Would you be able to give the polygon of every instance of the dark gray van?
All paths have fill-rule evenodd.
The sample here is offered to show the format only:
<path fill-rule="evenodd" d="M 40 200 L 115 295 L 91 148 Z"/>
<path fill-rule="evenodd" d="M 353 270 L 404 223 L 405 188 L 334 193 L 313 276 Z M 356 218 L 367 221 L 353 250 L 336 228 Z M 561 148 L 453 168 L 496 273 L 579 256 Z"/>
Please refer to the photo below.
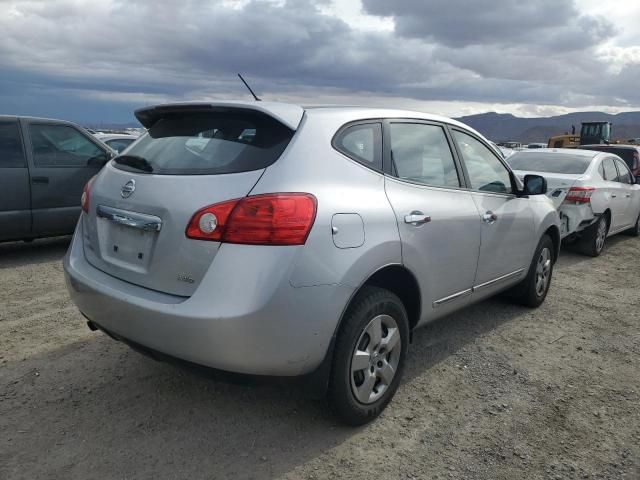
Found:
<path fill-rule="evenodd" d="M 72 234 L 80 212 L 80 199 L 85 183 L 102 168 L 106 162 L 114 156 L 114 152 L 94 138 L 82 128 L 72 123 L 64 121 L 29 117 L 0 116 L 0 241 L 25 240 L 42 237 Z"/>

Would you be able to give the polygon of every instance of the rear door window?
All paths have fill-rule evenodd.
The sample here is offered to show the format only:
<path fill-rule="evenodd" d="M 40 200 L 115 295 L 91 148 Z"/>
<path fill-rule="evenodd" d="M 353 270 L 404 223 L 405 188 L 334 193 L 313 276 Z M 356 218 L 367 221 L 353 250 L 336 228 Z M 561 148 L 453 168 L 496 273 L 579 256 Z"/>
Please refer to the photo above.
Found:
<path fill-rule="evenodd" d="M 114 158 L 114 167 L 124 170 L 167 175 L 177 175 L 228 174 L 262 169 L 272 164 L 280 157 L 294 134 L 292 130 L 267 115 L 255 112 L 223 112 L 217 113 L 172 114 L 160 119 L 151 127 L 146 134 L 127 150 L 126 154 Z"/>
<path fill-rule="evenodd" d="M 95 165 L 108 160 L 106 152 L 73 127 L 66 125 L 42 124 L 30 124 L 29 131 L 34 157 L 34 162 L 37 167 L 83 167 Z"/>
<path fill-rule="evenodd" d="M 398 178 L 427 185 L 446 187 L 460 187 L 460 181 L 453 156 L 443 128 L 437 125 L 413 123 L 390 123 L 390 130 L 392 171 Z"/>
<path fill-rule="evenodd" d="M 24 152 L 17 121 L 0 121 L 0 168 L 20 168 L 26 166 L 25 161 Z"/>
<path fill-rule="evenodd" d="M 613 159 L 609 157 L 604 159 L 602 163 L 603 168 L 604 172 L 604 179 L 608 181 L 617 181 L 618 173 L 616 169 L 615 164 Z"/>

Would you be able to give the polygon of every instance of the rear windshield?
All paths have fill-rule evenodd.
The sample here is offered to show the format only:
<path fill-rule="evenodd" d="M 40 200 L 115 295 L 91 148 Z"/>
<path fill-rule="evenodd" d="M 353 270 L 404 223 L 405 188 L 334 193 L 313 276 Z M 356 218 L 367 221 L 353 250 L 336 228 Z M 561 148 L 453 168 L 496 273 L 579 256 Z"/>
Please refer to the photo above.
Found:
<path fill-rule="evenodd" d="M 131 171 L 170 175 L 193 175 L 237 173 L 265 168 L 276 161 L 287 146 L 294 132 L 274 119 L 261 113 L 233 112 L 223 113 L 191 114 L 175 114 L 164 117 L 157 121 L 140 140 L 122 155 L 114 159 L 114 166 L 120 169 Z"/>
<path fill-rule="evenodd" d="M 637 150 L 633 148 L 621 148 L 602 146 L 604 147 L 590 147 L 580 147 L 583 149 L 607 152 L 618 156 L 623 159 L 630 169 L 634 170 L 636 167 L 637 161 L 634 161 L 634 156 L 636 159 L 640 156 Z"/>
<path fill-rule="evenodd" d="M 506 159 L 513 170 L 519 170 L 549 173 L 568 174 L 581 174 L 586 171 L 593 157 L 568 154 L 561 154 L 550 152 L 536 152 L 534 153 L 515 153 Z"/>

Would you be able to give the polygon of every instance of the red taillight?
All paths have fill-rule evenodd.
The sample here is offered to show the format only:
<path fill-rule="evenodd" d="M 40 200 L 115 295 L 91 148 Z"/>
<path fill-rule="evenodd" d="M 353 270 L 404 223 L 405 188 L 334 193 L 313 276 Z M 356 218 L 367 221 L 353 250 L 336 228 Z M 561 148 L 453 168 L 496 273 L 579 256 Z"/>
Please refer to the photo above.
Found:
<path fill-rule="evenodd" d="M 595 190 L 595 187 L 571 187 L 567 195 L 564 200 L 566 202 L 589 203 L 592 195 Z"/>
<path fill-rule="evenodd" d="M 234 208 L 240 200 L 236 199 L 206 207 L 196 212 L 191 219 L 186 230 L 186 235 L 188 238 L 204 240 L 221 241 L 229 216 Z"/>
<path fill-rule="evenodd" d="M 314 196 L 306 193 L 277 193 L 251 196 L 205 207 L 194 214 L 186 230 L 187 237 L 194 239 L 218 241 L 228 243 L 262 245 L 301 245 L 305 243 L 315 219 L 316 211 L 316 200 Z"/>
<path fill-rule="evenodd" d="M 91 186 L 96 176 L 93 176 L 85 185 L 81 197 L 81 207 L 84 212 L 88 214 L 89 212 L 90 198 L 90 194 Z"/>

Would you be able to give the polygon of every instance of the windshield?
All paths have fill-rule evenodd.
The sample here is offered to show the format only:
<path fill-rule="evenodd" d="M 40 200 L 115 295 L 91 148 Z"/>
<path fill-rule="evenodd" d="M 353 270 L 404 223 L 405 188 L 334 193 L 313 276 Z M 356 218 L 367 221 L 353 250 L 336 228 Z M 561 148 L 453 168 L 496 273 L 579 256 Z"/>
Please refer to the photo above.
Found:
<path fill-rule="evenodd" d="M 114 167 L 131 171 L 144 171 L 168 175 L 189 175 L 234 173 L 262 169 L 272 164 L 279 158 L 291 139 L 293 131 L 272 118 L 260 113 L 234 112 L 209 114 L 189 114 L 173 115 L 162 118 L 154 124 L 142 138 L 128 149 L 125 156 L 114 158 Z M 132 163 L 131 156 L 138 160 Z M 144 164 L 145 168 L 139 168 Z"/>
<path fill-rule="evenodd" d="M 533 153 L 516 153 L 506 159 L 513 170 L 531 171 L 536 172 L 566 174 L 583 174 L 587 169 L 593 157 L 581 155 L 565 154 L 561 154 L 550 152 L 537 152 Z"/>

